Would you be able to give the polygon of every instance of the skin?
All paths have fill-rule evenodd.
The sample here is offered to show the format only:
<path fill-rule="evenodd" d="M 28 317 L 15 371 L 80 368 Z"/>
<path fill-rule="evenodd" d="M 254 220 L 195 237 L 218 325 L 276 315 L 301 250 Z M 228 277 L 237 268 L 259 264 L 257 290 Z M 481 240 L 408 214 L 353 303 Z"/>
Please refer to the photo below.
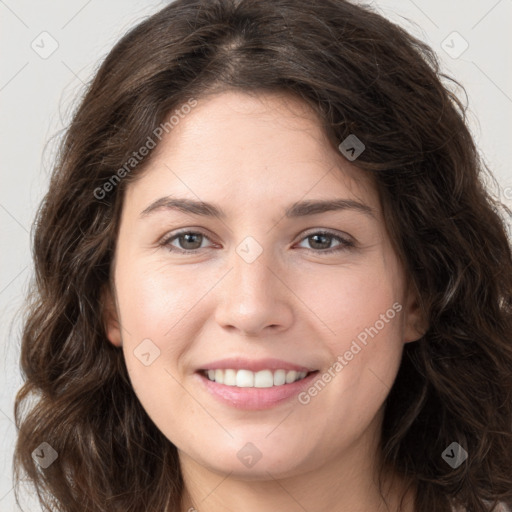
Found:
<path fill-rule="evenodd" d="M 159 144 L 143 174 L 127 187 L 114 260 L 114 295 L 107 294 L 107 334 L 111 343 L 123 349 L 132 385 L 145 410 L 165 436 L 178 448 L 185 483 L 182 510 L 214 511 L 330 511 L 347 512 L 388 510 L 378 492 L 376 467 L 380 456 L 378 446 L 385 401 L 398 370 L 404 344 L 420 338 L 423 328 L 416 301 L 388 237 L 377 192 L 367 175 L 330 146 L 315 116 L 302 101 L 283 94 L 226 92 L 202 99 Z M 371 326 L 397 302 L 403 307 L 367 344 L 306 406 L 293 399 L 267 410 L 243 411 L 217 401 L 198 384 L 195 371 L 207 362 L 236 355 L 255 359 L 272 357 L 310 366 L 326 372 L 362 331 Z M 284 217 L 285 208 L 296 201 L 338 198 L 355 200 L 373 209 L 373 216 L 349 209 L 290 219 Z M 226 212 L 226 218 L 205 217 L 163 208 L 140 215 L 154 200 L 170 195 L 215 203 Z M 390 510 L 397 510 L 404 482 L 390 471 L 385 476 L 384 492 Z M 206 234 L 189 242 L 175 237 L 170 246 L 187 250 L 201 248 L 187 254 L 173 253 L 159 242 L 184 228 Z M 248 235 L 254 238 L 262 249 L 259 258 L 248 264 L 235 250 Z M 161 354 L 147 367 L 133 353 L 143 339 L 151 339 Z M 311 236 L 324 228 L 356 243 L 328 255 L 321 252 L 341 244 L 335 237 L 316 242 Z M 263 454 L 253 467 L 243 466 L 236 453 L 249 441 Z M 409 492 L 403 510 L 413 511 Z"/>

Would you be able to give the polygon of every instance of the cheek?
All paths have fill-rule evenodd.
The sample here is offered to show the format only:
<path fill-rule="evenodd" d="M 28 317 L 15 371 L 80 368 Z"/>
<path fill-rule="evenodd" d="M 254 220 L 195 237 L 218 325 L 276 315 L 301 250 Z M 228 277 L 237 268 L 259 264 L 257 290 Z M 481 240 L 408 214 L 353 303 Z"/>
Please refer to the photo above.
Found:
<path fill-rule="evenodd" d="M 374 266 L 367 266 L 363 268 L 348 268 L 331 271 L 323 279 L 321 275 L 305 276 L 298 281 L 300 285 L 295 291 L 298 296 L 303 298 L 310 311 L 309 318 L 316 318 L 319 328 L 318 333 L 326 333 L 324 340 L 330 340 L 330 346 L 338 351 L 348 349 L 352 339 L 378 323 L 377 327 L 386 337 L 391 334 L 392 329 L 396 335 L 400 324 L 397 320 L 400 316 L 396 310 L 403 308 L 392 305 L 401 304 L 403 298 L 398 287 L 399 281 L 393 273 L 387 273 L 385 269 Z M 381 315 L 385 315 L 385 326 L 381 319 Z"/>
<path fill-rule="evenodd" d="M 396 274 L 387 269 L 375 265 L 359 269 L 345 269 L 333 274 L 327 279 L 315 281 L 324 285 L 314 287 L 305 277 L 304 288 L 299 293 L 308 298 L 307 304 L 318 317 L 315 321 L 319 326 L 316 332 L 322 336 L 318 344 L 326 346 L 330 355 L 330 362 L 321 376 L 332 392 L 322 393 L 325 401 L 333 400 L 333 404 L 344 397 L 352 404 L 354 412 L 358 411 L 362 414 L 371 414 L 375 413 L 391 387 L 399 367 L 403 346 L 402 317 L 404 308 L 400 287 L 400 281 Z M 324 407 L 322 400 L 318 400 L 316 405 Z M 365 413 L 360 409 L 367 408 Z M 317 392 L 312 390 L 313 395 Z"/>
<path fill-rule="evenodd" d="M 123 321 L 126 331 L 149 337 L 153 336 L 160 340 L 166 337 L 175 329 L 179 328 L 179 321 L 187 315 L 209 287 L 201 286 L 201 280 L 190 278 L 196 273 L 184 267 L 175 266 L 171 269 L 166 263 L 151 262 L 146 265 L 139 265 L 142 269 L 136 265 L 126 266 L 118 275 L 118 299 Z"/>
<path fill-rule="evenodd" d="M 190 331 L 189 314 L 194 302 L 190 288 L 168 277 L 166 273 L 146 273 L 119 276 L 119 305 L 123 321 L 123 351 L 129 377 L 134 391 L 146 412 L 156 425 L 163 427 L 166 432 L 181 432 L 187 423 L 184 418 L 193 418 L 196 412 L 194 405 L 180 383 L 183 377 L 179 370 L 180 361 L 189 348 L 194 336 Z"/>
<path fill-rule="evenodd" d="M 161 265 L 144 265 L 126 264 L 131 261 L 127 259 L 119 264 L 116 274 L 118 304 L 121 315 L 123 350 L 127 368 L 134 390 L 149 413 L 162 408 L 162 397 L 174 393 L 179 396 L 179 385 L 173 377 L 179 378 L 175 370 L 176 363 L 187 349 L 191 339 L 190 333 L 184 333 L 184 327 L 190 324 L 188 316 L 197 300 L 197 290 L 183 279 L 183 273 L 176 272 L 172 273 Z"/>

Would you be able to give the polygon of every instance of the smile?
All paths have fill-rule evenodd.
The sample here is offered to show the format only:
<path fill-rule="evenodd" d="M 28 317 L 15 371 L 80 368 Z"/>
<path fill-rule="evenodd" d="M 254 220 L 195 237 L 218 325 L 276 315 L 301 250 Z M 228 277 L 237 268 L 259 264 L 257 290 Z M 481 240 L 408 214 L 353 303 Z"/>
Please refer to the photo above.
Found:
<path fill-rule="evenodd" d="M 273 370 L 267 369 L 255 372 L 245 369 L 210 369 L 208 370 L 203 370 L 203 375 L 211 381 L 228 386 L 247 388 L 268 388 L 276 386 L 281 386 L 302 380 L 308 375 L 308 372 L 282 369 Z"/>

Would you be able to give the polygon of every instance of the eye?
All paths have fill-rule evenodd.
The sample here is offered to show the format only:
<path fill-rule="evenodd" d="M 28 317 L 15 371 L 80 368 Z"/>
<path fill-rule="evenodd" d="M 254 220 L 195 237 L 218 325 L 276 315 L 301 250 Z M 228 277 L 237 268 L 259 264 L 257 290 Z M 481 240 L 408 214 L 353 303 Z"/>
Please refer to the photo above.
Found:
<path fill-rule="evenodd" d="M 160 245 L 165 247 L 172 252 L 185 253 L 193 253 L 202 248 L 202 242 L 209 239 L 204 233 L 197 231 L 182 231 L 164 239 Z M 175 240 L 182 247 L 176 247 L 173 243 Z"/>
<path fill-rule="evenodd" d="M 355 246 L 354 242 L 333 233 L 326 231 L 320 231 L 316 232 L 313 232 L 309 234 L 304 238 L 302 240 L 312 241 L 312 245 L 313 249 L 306 248 L 309 252 L 313 252 L 323 254 L 327 254 L 347 250 Z M 330 247 L 333 240 L 337 240 L 339 242 L 335 247 Z"/>

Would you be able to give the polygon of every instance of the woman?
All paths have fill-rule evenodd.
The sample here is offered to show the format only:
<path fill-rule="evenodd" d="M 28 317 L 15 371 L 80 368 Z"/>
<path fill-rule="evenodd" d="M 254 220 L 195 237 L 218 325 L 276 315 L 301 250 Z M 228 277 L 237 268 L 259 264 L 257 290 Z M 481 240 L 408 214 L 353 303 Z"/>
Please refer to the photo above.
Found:
<path fill-rule="evenodd" d="M 500 205 L 482 185 L 483 167 L 465 122 L 463 106 L 441 82 L 437 60 L 429 48 L 377 14 L 341 0 L 213 0 L 178 0 L 134 28 L 111 50 L 75 114 L 37 220 L 34 244 L 36 279 L 23 335 L 21 364 L 27 381 L 17 396 L 16 476 L 24 472 L 34 483 L 42 504 L 61 511 L 326 511 L 496 511 L 512 505 L 512 257 Z"/>

